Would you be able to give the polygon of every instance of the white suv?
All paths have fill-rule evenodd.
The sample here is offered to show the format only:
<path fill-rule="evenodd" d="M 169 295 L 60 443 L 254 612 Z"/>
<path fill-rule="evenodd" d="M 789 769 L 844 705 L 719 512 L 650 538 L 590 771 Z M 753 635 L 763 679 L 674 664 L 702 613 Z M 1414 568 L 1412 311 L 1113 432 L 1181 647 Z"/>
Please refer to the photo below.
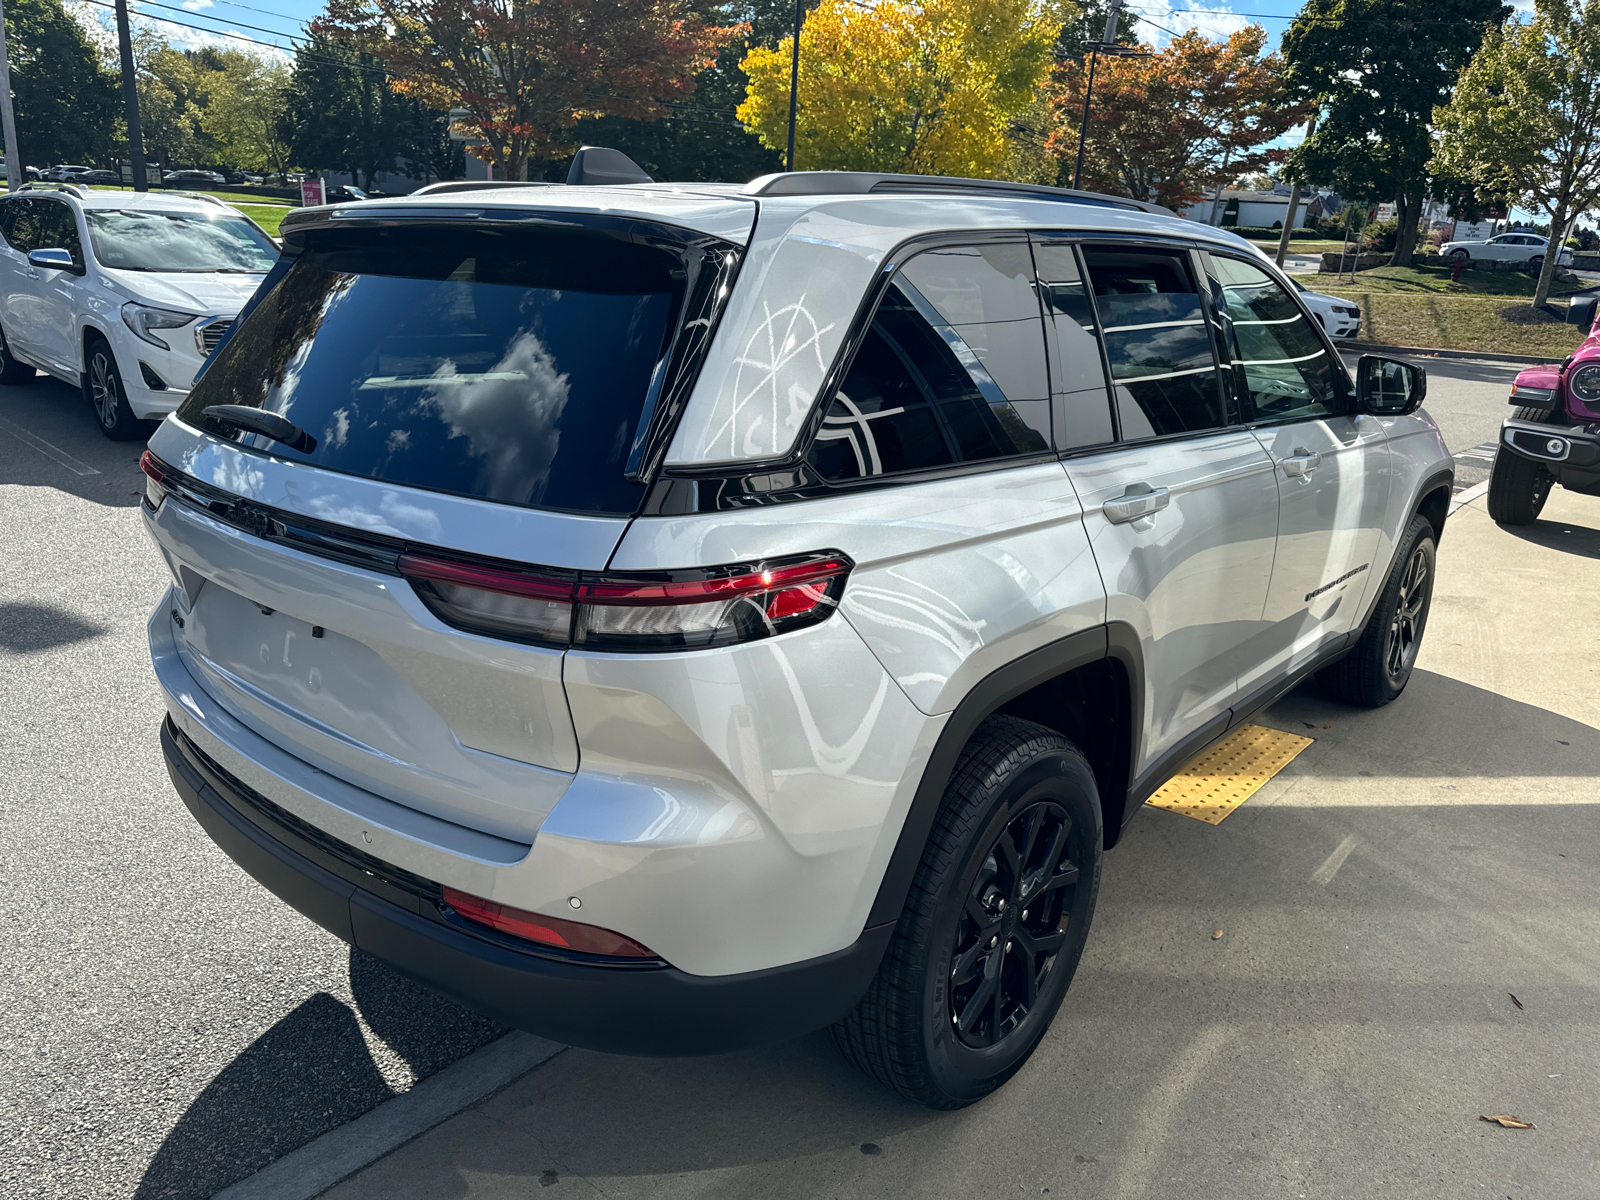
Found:
<path fill-rule="evenodd" d="M 148 630 L 168 713 L 161 736 L 175 787 L 212 838 L 263 884 L 344 940 L 498 1020 L 576 1044 L 632 1054 L 708 1053 L 833 1026 L 839 1046 L 864 1070 L 919 1103 L 954 1108 L 982 1097 L 1020 1068 L 1051 1022 L 1086 943 L 1103 856 L 1146 798 L 1191 757 L 1313 672 L 1347 701 L 1380 706 L 1404 689 L 1423 633 L 1453 472 L 1414 366 L 1365 357 L 1354 384 L 1292 287 L 1241 239 L 1133 201 L 1020 185 L 850 173 L 796 173 L 736 185 L 453 185 L 412 198 L 302 211 L 284 221 L 285 256 L 148 452 L 144 520 L 174 574 Z"/>
<path fill-rule="evenodd" d="M 143 421 L 161 418 L 181 404 L 199 367 L 279 256 L 275 244 L 255 223 L 221 201 L 199 197 L 87 191 L 70 185 L 54 187 L 27 186 L 0 199 L 0 383 L 30 382 L 39 368 L 83 390 L 107 436 L 120 441 L 145 435 Z"/>

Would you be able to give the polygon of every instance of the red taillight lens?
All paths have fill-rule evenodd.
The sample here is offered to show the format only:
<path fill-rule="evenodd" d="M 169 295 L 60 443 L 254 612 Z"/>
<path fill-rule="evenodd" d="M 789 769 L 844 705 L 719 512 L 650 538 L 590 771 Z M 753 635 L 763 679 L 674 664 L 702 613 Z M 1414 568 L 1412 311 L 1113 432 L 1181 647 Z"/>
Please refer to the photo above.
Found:
<path fill-rule="evenodd" d="M 654 952 L 622 934 L 595 926 L 529 912 L 465 893 L 445 885 L 443 892 L 444 901 L 457 913 L 465 919 L 538 944 L 587 953 L 614 957 L 658 958 Z"/>
<path fill-rule="evenodd" d="M 852 563 L 845 555 L 822 553 L 752 565 L 633 575 L 581 575 L 539 570 L 522 571 L 408 554 L 401 557 L 398 565 L 436 615 L 450 624 L 479 633 L 554 646 L 578 644 L 594 649 L 638 651 L 708 648 L 769 637 L 825 620 L 837 605 Z"/>
<path fill-rule="evenodd" d="M 147 449 L 141 454 L 140 468 L 147 477 L 145 488 L 145 503 L 153 510 L 159 508 L 166 495 L 166 490 L 162 485 L 169 468 Z"/>

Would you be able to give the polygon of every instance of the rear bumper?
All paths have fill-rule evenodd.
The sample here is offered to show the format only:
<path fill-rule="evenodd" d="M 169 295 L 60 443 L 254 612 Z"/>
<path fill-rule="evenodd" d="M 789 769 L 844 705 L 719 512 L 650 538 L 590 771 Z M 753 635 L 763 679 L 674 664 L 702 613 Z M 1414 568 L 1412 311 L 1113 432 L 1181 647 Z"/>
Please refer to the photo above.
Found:
<path fill-rule="evenodd" d="M 173 784 L 194 816 L 216 844 L 274 894 L 337 936 L 443 995 L 505 1024 L 578 1046 L 615 1053 L 646 1055 L 710 1054 L 797 1037 L 839 1020 L 854 1007 L 875 973 L 892 931 L 892 924 L 866 930 L 852 946 L 817 959 L 739 975 L 695 977 L 662 962 L 623 965 L 529 951 L 512 939 L 472 929 L 433 899 L 437 885 L 344 846 L 273 806 L 206 759 L 168 717 L 160 737 Z"/>

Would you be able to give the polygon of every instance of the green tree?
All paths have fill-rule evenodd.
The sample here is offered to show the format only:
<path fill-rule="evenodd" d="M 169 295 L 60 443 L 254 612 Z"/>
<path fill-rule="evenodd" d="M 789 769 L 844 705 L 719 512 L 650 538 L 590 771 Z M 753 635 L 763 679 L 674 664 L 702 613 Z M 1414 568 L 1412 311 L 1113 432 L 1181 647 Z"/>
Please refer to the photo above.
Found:
<path fill-rule="evenodd" d="M 199 94 L 196 69 L 190 59 L 158 37 L 143 35 L 135 38 L 136 77 L 142 138 L 148 162 L 173 166 L 195 162 L 205 140 L 200 131 L 201 110 L 196 99 Z"/>
<path fill-rule="evenodd" d="M 428 109 L 416 99 L 396 93 L 383 62 L 313 23 L 310 41 L 299 49 L 286 89 L 281 126 L 294 163 L 315 170 L 334 170 L 347 173 L 371 190 L 378 174 L 393 171 L 402 159 L 413 173 L 445 177 L 457 156 L 449 141 L 445 115 Z"/>
<path fill-rule="evenodd" d="M 64 10 L 61 0 L 13 0 L 5 5 L 5 28 L 18 136 L 23 163 L 41 165 L 60 162 L 101 163 L 109 161 L 121 111 L 117 78 L 104 68 L 80 24 Z"/>
<path fill-rule="evenodd" d="M 1475 57 L 1461 70 L 1453 99 L 1433 112 L 1437 141 L 1432 170 L 1462 178 L 1482 190 L 1512 197 L 1521 205 L 1548 213 L 1553 231 L 1565 231 L 1575 216 L 1600 205 L 1600 0 L 1535 0 L 1534 16 L 1528 21 L 1516 20 L 1488 34 Z M 1533 304 L 1546 304 L 1558 263 L 1553 246 L 1540 271 Z"/>
<path fill-rule="evenodd" d="M 1392 265 L 1410 264 L 1422 203 L 1430 191 L 1429 162 L 1433 155 L 1429 125 L 1434 108 L 1447 101 L 1458 71 L 1476 51 L 1487 25 L 1499 22 L 1509 10 L 1497 0 L 1309 0 L 1282 38 L 1289 87 L 1320 113 L 1317 130 L 1290 155 L 1286 173 L 1291 180 L 1331 185 L 1345 198 L 1396 202 L 1400 233 L 1391 258 Z"/>
<path fill-rule="evenodd" d="M 290 72 L 285 63 L 226 50 L 220 70 L 208 72 L 203 82 L 207 103 L 200 116 L 201 129 L 212 139 L 217 154 L 228 166 L 261 167 L 280 173 L 288 169 L 290 147 L 281 132 Z"/>

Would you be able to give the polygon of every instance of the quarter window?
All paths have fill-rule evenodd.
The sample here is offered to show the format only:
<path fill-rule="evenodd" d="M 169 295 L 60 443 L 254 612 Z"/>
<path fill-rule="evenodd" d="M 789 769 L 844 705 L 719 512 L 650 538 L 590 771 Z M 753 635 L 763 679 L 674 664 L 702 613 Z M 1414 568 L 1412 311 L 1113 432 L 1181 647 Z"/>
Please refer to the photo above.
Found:
<path fill-rule="evenodd" d="M 846 377 L 833 398 L 808 460 L 825 479 L 844 480 L 1048 451 L 1050 443 L 1050 415 L 1042 329 L 1029 252 L 1025 242 L 931 250 L 911 259 L 888 287 Z"/>
<path fill-rule="evenodd" d="M 1331 415 L 1338 411 L 1343 390 L 1335 376 L 1336 368 L 1325 344 L 1301 309 L 1279 284 L 1258 267 L 1238 259 L 1206 255 L 1207 267 L 1221 301 L 1214 309 L 1222 327 L 1222 339 L 1231 359 L 1244 420 L 1281 420 Z"/>
<path fill-rule="evenodd" d="M 1104 250 L 1090 247 L 1085 256 L 1115 391 L 1123 439 L 1170 435 L 1221 427 L 1226 424 L 1217 368 L 1198 292 L 1184 252 Z"/>

